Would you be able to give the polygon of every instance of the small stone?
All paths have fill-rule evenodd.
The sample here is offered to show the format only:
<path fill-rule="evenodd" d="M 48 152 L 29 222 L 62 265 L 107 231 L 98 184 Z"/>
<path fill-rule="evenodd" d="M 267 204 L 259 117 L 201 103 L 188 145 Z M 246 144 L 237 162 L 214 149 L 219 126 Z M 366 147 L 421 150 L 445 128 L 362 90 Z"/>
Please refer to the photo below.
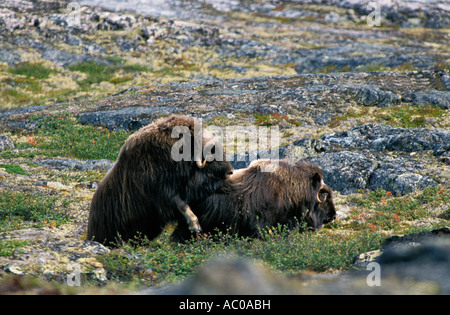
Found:
<path fill-rule="evenodd" d="M 22 271 L 20 267 L 10 264 L 4 267 L 5 272 L 6 271 L 14 274 L 17 275 L 23 276 L 26 275 L 26 272 Z"/>
<path fill-rule="evenodd" d="M 45 185 L 49 188 L 60 191 L 72 191 L 72 188 L 59 182 L 47 182 L 47 185 Z"/>
<path fill-rule="evenodd" d="M 15 146 L 12 140 L 11 140 L 6 136 L 0 135 L 0 151 L 8 150 L 16 148 L 15 147 Z"/>
<path fill-rule="evenodd" d="M 353 263 L 353 265 L 357 268 L 365 269 L 370 262 L 374 262 L 383 252 L 380 250 L 373 250 L 375 251 L 370 251 L 365 253 L 359 254 L 355 259 Z"/>

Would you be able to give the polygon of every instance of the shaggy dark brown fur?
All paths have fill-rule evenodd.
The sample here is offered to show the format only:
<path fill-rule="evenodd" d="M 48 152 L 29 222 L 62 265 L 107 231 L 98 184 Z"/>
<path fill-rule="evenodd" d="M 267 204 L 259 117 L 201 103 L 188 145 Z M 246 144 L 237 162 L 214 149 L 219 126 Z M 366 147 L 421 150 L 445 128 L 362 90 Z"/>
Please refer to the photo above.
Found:
<path fill-rule="evenodd" d="M 261 229 L 282 224 L 292 228 L 300 223 L 306 222 L 307 226 L 315 230 L 334 219 L 336 215 L 331 189 L 323 183 L 321 170 L 315 165 L 307 162 L 290 163 L 284 159 L 274 164 L 267 160 L 259 160 L 253 162 L 248 168 L 241 170 L 236 170 L 232 176 L 224 182 L 217 192 L 204 200 L 191 205 L 193 210 L 197 215 L 205 233 L 227 232 L 241 236 L 256 237 L 260 236 Z M 185 241 L 191 237 L 184 224 L 179 224 L 173 235 L 173 239 L 177 241 Z"/>
<path fill-rule="evenodd" d="M 200 228 L 197 218 L 192 212 L 188 204 L 207 197 L 214 192 L 223 180 L 231 174 L 233 170 L 230 163 L 223 157 L 222 161 L 195 161 L 193 149 L 189 161 L 184 160 L 177 162 L 172 158 L 171 151 L 174 144 L 181 139 L 172 137 L 172 132 L 176 126 L 186 126 L 190 131 L 192 150 L 199 137 L 194 137 L 194 130 L 198 132 L 198 123 L 192 118 L 175 115 L 171 115 L 142 128 L 127 139 L 120 152 L 116 163 L 103 179 L 93 197 L 91 204 L 88 226 L 88 239 L 95 240 L 108 245 L 113 245 L 119 240 L 128 240 L 134 238 L 139 233 L 152 239 L 159 235 L 166 224 L 175 221 L 181 222 L 193 232 L 198 232 Z M 201 149 L 213 139 L 212 135 L 204 130 L 200 141 Z M 196 158 L 202 158 L 202 154 Z"/>

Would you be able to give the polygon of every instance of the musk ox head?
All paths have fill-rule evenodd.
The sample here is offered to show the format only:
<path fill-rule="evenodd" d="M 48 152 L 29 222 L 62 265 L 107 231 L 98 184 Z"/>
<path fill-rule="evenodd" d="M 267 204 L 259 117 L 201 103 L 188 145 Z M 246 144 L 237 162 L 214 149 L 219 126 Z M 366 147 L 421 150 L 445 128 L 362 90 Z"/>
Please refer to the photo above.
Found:
<path fill-rule="evenodd" d="M 213 193 L 224 179 L 228 178 L 234 171 L 230 163 L 226 161 L 222 143 L 214 138 L 213 134 L 207 130 L 203 129 L 201 123 L 195 119 L 182 116 L 172 115 L 165 122 L 171 133 L 171 138 L 175 139 L 171 148 L 171 159 L 177 163 L 183 163 L 183 165 L 191 165 L 192 172 L 189 175 L 189 179 L 186 185 L 186 189 L 193 192 L 188 201 L 203 198 Z M 163 126 L 163 130 L 167 126 Z"/>
<path fill-rule="evenodd" d="M 312 211 L 309 212 L 307 216 L 307 221 L 308 225 L 314 230 L 318 229 L 324 224 L 328 223 L 332 221 L 336 218 L 336 212 L 333 200 L 332 191 L 328 185 L 324 184 L 320 190 L 318 194 L 318 199 L 319 197 L 320 202 L 315 205 Z"/>

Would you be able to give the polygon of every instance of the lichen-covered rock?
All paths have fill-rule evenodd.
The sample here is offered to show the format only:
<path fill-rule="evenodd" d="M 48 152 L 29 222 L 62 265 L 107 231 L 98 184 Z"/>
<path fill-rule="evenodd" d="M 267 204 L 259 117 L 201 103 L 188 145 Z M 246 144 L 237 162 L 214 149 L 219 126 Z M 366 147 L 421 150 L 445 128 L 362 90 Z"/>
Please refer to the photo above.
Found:
<path fill-rule="evenodd" d="M 366 106 L 376 106 L 381 107 L 394 106 L 400 104 L 400 97 L 396 94 L 389 91 L 383 91 L 377 87 L 372 87 L 363 87 L 359 89 L 357 93 L 359 97 L 359 101 Z"/>
<path fill-rule="evenodd" d="M 83 172 L 87 171 L 96 170 L 109 170 L 115 163 L 106 159 L 96 160 L 92 160 L 92 159 L 84 161 L 77 160 L 75 159 L 65 158 L 63 159 L 57 159 L 37 160 L 33 162 L 41 166 L 59 170 L 74 170 Z"/>
<path fill-rule="evenodd" d="M 15 147 L 14 144 L 11 139 L 10 139 L 6 136 L 0 135 L 0 151 L 6 150 L 9 149 L 13 149 Z"/>
<path fill-rule="evenodd" d="M 420 91 L 409 93 L 402 95 L 402 100 L 407 102 L 411 102 L 412 105 L 429 105 L 429 104 L 438 106 L 443 109 L 450 109 L 450 91 L 427 90 L 429 91 Z"/>
<path fill-rule="evenodd" d="M 156 115 L 167 115 L 178 111 L 177 107 L 160 106 L 162 107 L 142 106 L 137 107 L 128 107 L 116 110 L 109 110 L 93 112 L 87 112 L 79 114 L 77 119 L 83 124 L 88 124 L 96 126 L 103 126 L 111 130 L 118 130 L 135 131 L 146 125 L 150 124 Z"/>
<path fill-rule="evenodd" d="M 325 153 L 321 156 L 308 158 L 306 160 L 318 165 L 322 169 L 324 180 L 330 187 L 344 194 L 354 192 L 359 189 L 366 189 L 370 184 L 370 177 L 378 165 L 376 157 L 369 153 L 366 154 L 346 151 L 331 153 Z"/>
<path fill-rule="evenodd" d="M 12 241 L 26 241 L 27 245 L 22 247 L 14 253 L 13 257 L 0 257 L 0 269 L 18 275 L 31 275 L 35 274 L 49 280 L 57 280 L 61 282 L 66 282 L 67 278 L 74 269 L 70 267 L 75 265 L 80 273 L 79 276 L 100 282 L 106 281 L 106 272 L 101 263 L 97 261 L 96 255 L 103 253 L 108 253 L 110 250 L 98 242 L 81 240 L 79 235 L 74 237 L 73 229 L 66 226 L 66 228 L 32 228 L 12 231 L 0 234 L 0 240 L 5 243 Z"/>
<path fill-rule="evenodd" d="M 383 189 L 390 192 L 395 195 L 402 195 L 439 184 L 431 176 L 419 173 L 424 167 L 421 163 L 397 157 L 376 155 L 366 151 L 354 152 L 346 151 L 325 153 L 319 156 L 306 158 L 306 160 L 318 165 L 322 169 L 325 182 L 335 190 L 344 194 L 353 193 L 360 189 Z"/>
<path fill-rule="evenodd" d="M 322 139 L 325 145 L 337 145 L 344 148 L 367 149 L 374 151 L 395 151 L 412 152 L 417 151 L 432 150 L 434 155 L 440 155 L 450 149 L 450 131 L 441 129 L 408 128 L 402 128 L 392 127 L 385 125 L 371 123 L 356 127 L 351 130 L 323 136 Z"/>

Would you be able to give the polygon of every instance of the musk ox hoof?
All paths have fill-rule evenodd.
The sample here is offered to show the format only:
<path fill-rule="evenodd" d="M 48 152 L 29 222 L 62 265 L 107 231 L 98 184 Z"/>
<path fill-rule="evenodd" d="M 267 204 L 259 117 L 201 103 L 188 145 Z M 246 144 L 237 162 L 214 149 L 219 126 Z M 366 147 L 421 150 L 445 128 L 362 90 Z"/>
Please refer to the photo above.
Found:
<path fill-rule="evenodd" d="M 200 233 L 202 230 L 201 226 L 200 228 L 200 223 L 198 220 L 197 216 L 191 211 L 190 213 L 191 215 L 189 216 L 188 223 L 189 231 L 191 231 L 191 233 Z"/>
<path fill-rule="evenodd" d="M 191 222 L 190 226 L 189 224 L 189 229 L 191 232 L 192 233 L 200 233 L 202 230 L 198 221 L 198 220 L 195 222 Z"/>

